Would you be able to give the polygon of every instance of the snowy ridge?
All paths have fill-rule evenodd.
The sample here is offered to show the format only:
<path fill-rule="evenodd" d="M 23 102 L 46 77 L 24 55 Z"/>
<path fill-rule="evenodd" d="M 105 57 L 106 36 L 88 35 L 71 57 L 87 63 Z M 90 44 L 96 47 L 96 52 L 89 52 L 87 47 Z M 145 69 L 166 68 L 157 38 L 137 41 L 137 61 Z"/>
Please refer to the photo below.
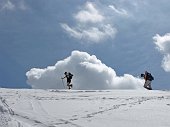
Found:
<path fill-rule="evenodd" d="M 164 91 L 130 90 L 53 90 L 55 89 L 47 90 L 21 89 L 0 89 L 0 126 L 3 127 L 106 127 L 111 127 L 115 126 L 118 127 L 122 127 L 126 126 L 129 127 L 152 127 L 150 126 L 159 127 L 170 127 L 170 91 Z"/>

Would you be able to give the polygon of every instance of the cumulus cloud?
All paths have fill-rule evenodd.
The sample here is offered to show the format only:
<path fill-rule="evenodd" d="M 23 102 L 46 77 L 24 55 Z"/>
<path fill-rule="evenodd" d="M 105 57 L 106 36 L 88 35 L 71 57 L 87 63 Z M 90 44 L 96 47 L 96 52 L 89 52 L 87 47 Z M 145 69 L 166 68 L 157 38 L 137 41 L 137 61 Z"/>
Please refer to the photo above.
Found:
<path fill-rule="evenodd" d="M 154 41 L 155 45 L 156 43 L 157 48 L 164 56 L 163 60 L 162 61 L 162 66 L 165 71 L 170 72 L 170 33 L 168 33 L 163 36 L 161 36 L 158 34 L 153 37 Z"/>
<path fill-rule="evenodd" d="M 65 71 L 68 71 L 74 74 L 72 81 L 74 87 L 72 88 L 77 89 L 143 89 L 142 84 L 143 86 L 143 80 L 128 74 L 126 74 L 123 76 L 117 76 L 115 71 L 111 68 L 102 63 L 95 55 L 89 55 L 88 53 L 84 52 L 77 51 L 73 51 L 70 56 L 66 58 L 63 60 L 59 61 L 53 66 L 48 66 L 47 68 L 41 69 L 37 68 L 33 68 L 29 71 L 26 73 L 27 79 L 27 83 L 31 85 L 33 89 L 34 88 L 41 88 L 45 89 L 50 88 L 55 88 L 62 89 L 64 88 L 62 82 L 61 77 L 63 77 Z M 66 85 L 66 82 L 63 83 Z"/>
<path fill-rule="evenodd" d="M 100 13 L 100 11 L 95 7 L 94 3 L 88 2 L 87 2 L 82 9 L 77 12 L 73 17 L 75 19 L 76 25 L 76 26 L 71 27 L 67 24 L 65 23 L 61 23 L 61 27 L 71 36 L 82 41 L 82 42 L 99 43 L 103 42 L 103 40 L 110 38 L 114 38 L 117 32 L 117 29 L 113 27 L 112 23 L 106 22 L 106 17 Z"/>

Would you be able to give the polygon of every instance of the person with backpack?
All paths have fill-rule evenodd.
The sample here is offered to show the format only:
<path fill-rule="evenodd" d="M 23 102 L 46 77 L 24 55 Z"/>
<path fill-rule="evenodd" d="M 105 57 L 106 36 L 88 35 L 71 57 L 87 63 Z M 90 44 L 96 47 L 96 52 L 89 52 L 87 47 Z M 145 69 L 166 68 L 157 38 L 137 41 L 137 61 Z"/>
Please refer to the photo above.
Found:
<path fill-rule="evenodd" d="M 74 86 L 71 84 L 71 80 L 73 76 L 74 75 L 69 72 L 65 72 L 64 75 L 65 75 L 62 79 L 66 78 L 67 80 L 67 85 L 68 89 L 70 89 Z"/>
<path fill-rule="evenodd" d="M 149 90 L 152 90 L 151 83 L 153 79 L 154 81 L 154 77 L 150 74 L 152 73 L 148 73 L 150 72 L 145 71 L 145 74 L 141 74 L 141 78 L 142 76 L 145 80 L 144 87 L 145 88 Z"/>

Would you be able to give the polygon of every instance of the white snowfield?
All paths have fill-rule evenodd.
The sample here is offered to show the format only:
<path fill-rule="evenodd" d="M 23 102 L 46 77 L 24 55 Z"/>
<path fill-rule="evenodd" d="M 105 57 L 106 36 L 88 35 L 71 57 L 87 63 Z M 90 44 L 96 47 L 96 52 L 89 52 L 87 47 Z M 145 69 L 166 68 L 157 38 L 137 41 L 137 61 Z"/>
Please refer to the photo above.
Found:
<path fill-rule="evenodd" d="M 45 90 L 23 89 L 4 89 L 0 88 L 0 127 L 170 127 L 170 91 L 164 91 L 132 90 L 67 90 Z"/>

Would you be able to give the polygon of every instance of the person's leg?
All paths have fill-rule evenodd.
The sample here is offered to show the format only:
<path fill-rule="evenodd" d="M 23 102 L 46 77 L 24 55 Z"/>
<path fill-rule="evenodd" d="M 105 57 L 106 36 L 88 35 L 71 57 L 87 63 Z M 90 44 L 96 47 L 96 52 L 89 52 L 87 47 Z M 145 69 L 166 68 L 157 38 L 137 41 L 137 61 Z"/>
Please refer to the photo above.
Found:
<path fill-rule="evenodd" d="M 151 81 L 148 81 L 148 89 L 151 90 L 152 90 L 151 83 Z"/>
<path fill-rule="evenodd" d="M 71 80 L 69 79 L 67 79 L 67 85 L 69 89 L 71 89 L 70 82 L 71 84 Z"/>
<path fill-rule="evenodd" d="M 148 83 L 149 82 L 145 81 L 144 87 L 147 88 L 148 84 Z"/>
<path fill-rule="evenodd" d="M 145 81 L 144 87 L 150 90 L 152 89 L 151 86 L 151 81 L 147 80 L 148 81 Z"/>

